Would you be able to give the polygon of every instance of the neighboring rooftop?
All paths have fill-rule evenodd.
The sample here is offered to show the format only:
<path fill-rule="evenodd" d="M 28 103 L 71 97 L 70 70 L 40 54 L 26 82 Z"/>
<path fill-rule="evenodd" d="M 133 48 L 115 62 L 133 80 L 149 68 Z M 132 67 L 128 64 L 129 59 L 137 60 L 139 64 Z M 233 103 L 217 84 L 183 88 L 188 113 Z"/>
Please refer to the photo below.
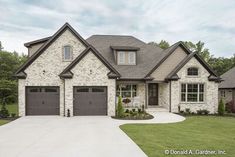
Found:
<path fill-rule="evenodd" d="M 221 77 L 224 81 L 221 82 L 219 86 L 219 88 L 235 88 L 235 67 L 233 67 L 233 68 L 229 70 L 225 73 L 222 75 L 221 76 Z"/>

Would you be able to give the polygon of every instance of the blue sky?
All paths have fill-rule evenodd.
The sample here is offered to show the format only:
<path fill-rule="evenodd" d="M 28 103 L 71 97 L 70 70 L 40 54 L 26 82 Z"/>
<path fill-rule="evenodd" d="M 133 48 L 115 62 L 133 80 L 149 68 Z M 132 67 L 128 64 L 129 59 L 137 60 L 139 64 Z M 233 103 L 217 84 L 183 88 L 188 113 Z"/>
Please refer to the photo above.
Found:
<path fill-rule="evenodd" d="M 217 56 L 231 57 L 235 52 L 235 1 L 233 0 L 176 0 L 98 0 L 45 0 L 0 0 L 0 39 L 5 50 L 27 53 L 27 49 L 23 45 L 23 43 L 33 40 L 53 35 L 65 22 L 69 22 L 85 39 L 94 34 L 113 34 L 132 35 L 146 42 L 153 41 L 159 42 L 162 39 L 169 41 L 172 44 L 178 41 L 191 41 L 196 42 L 200 40 L 206 43 L 205 45 L 213 55 Z"/>

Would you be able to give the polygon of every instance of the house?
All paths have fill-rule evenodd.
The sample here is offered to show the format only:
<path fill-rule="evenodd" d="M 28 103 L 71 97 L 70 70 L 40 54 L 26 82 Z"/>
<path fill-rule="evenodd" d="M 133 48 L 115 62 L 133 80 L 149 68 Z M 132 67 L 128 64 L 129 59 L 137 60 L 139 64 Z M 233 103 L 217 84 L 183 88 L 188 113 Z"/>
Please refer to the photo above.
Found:
<path fill-rule="evenodd" d="M 228 103 L 232 101 L 233 102 L 235 102 L 235 67 L 233 67 L 233 68 L 229 70 L 220 77 L 224 80 L 219 84 L 219 100 L 222 99 L 223 99 L 225 103 Z M 235 109 L 235 106 L 234 107 Z"/>
<path fill-rule="evenodd" d="M 20 67 L 16 73 L 18 80 L 19 106 L 19 112 L 20 116 L 31 115 L 58 115 L 65 116 L 69 113 L 71 116 L 80 115 L 115 115 L 115 108 L 117 101 L 116 97 L 120 95 L 124 98 L 128 98 L 132 101 L 126 106 L 139 107 L 143 105 L 147 108 L 154 108 L 161 107 L 166 109 L 170 112 L 178 112 L 179 105 L 181 110 L 188 108 L 195 112 L 200 109 L 206 109 L 213 113 L 217 112 L 218 96 L 218 84 L 220 79 L 208 65 L 195 52 L 191 52 L 182 42 L 178 42 L 165 50 L 153 45 L 150 45 L 132 36 L 114 35 L 94 35 L 85 40 L 66 22 L 53 36 L 25 43 L 28 50 L 29 59 Z"/>

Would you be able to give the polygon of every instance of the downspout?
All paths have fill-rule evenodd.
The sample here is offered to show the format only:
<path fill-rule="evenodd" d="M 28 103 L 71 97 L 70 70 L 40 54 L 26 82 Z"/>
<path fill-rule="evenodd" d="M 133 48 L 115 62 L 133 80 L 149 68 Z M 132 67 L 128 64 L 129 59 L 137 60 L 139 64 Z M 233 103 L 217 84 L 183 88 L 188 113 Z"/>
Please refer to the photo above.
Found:
<path fill-rule="evenodd" d="M 170 91 L 169 102 L 169 106 L 170 104 L 169 108 L 169 112 L 171 112 L 171 80 L 170 83 L 170 88 L 169 93 Z"/>

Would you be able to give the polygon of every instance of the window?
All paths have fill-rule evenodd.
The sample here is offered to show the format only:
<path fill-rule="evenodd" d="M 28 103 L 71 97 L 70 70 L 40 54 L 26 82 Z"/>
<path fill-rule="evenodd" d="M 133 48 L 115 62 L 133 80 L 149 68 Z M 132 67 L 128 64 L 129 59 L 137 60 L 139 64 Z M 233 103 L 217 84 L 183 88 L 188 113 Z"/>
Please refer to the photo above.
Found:
<path fill-rule="evenodd" d="M 89 88 L 85 87 L 86 88 L 81 88 L 77 89 L 78 94 L 79 93 L 82 92 L 89 92 Z"/>
<path fill-rule="evenodd" d="M 92 92 L 104 92 L 104 88 L 92 88 Z"/>
<path fill-rule="evenodd" d="M 225 91 L 226 90 L 222 90 L 220 91 L 221 97 L 225 97 L 226 96 Z"/>
<path fill-rule="evenodd" d="M 181 102 L 204 102 L 204 84 L 181 84 Z"/>
<path fill-rule="evenodd" d="M 192 67 L 190 68 L 188 68 L 187 72 L 188 76 L 197 76 L 198 74 L 198 68 Z"/>
<path fill-rule="evenodd" d="M 72 59 L 72 50 L 71 46 L 64 46 L 63 49 L 63 57 L 64 61 L 71 61 Z"/>
<path fill-rule="evenodd" d="M 125 52 L 118 52 L 118 64 L 125 64 Z"/>
<path fill-rule="evenodd" d="M 136 55 L 135 57 L 136 53 L 134 52 L 129 52 L 128 54 L 128 58 L 129 64 L 134 65 L 136 64 Z"/>
<path fill-rule="evenodd" d="M 117 85 L 117 96 L 119 96 L 119 95 L 123 98 L 130 97 L 128 98 L 136 97 L 137 93 L 136 94 L 137 89 L 137 85 Z"/>
<path fill-rule="evenodd" d="M 135 65 L 136 63 L 136 52 L 134 51 L 118 51 L 118 56 L 117 60 L 119 65 Z"/>
<path fill-rule="evenodd" d="M 57 92 L 57 89 L 55 88 L 45 88 L 45 92 Z"/>

